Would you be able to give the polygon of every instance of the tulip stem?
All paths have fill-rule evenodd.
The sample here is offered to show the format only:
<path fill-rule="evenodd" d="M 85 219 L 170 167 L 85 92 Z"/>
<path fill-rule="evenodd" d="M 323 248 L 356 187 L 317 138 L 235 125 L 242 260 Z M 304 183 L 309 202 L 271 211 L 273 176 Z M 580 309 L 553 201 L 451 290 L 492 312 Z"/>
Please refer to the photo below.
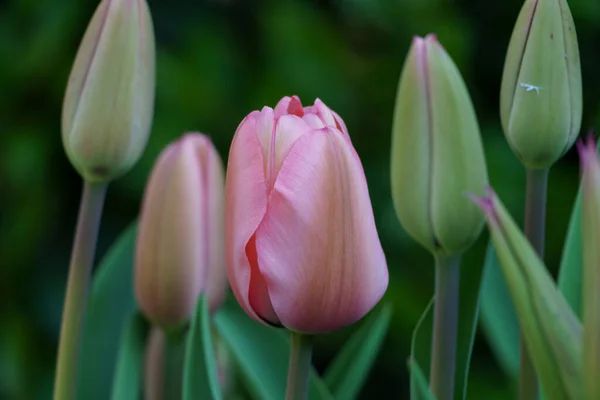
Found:
<path fill-rule="evenodd" d="M 448 256 L 436 255 L 435 286 L 434 311 L 434 321 L 432 345 L 430 385 L 436 400 L 453 400 L 458 320 L 460 269 L 460 256 Z"/>
<path fill-rule="evenodd" d="M 527 174 L 526 202 L 524 230 L 526 235 L 537 254 L 543 261 L 544 255 L 545 227 L 545 221 L 548 177 L 549 173 L 549 169 L 534 170 L 528 169 Z M 539 390 L 537 376 L 528 351 L 525 344 L 521 333 L 521 350 L 519 380 L 519 400 L 535 400 L 539 398 Z"/>
<path fill-rule="evenodd" d="M 54 400 L 70 400 L 75 398 L 81 336 L 95 254 L 97 239 L 106 192 L 108 183 L 93 183 L 85 181 L 84 186 L 69 269 L 68 279 L 61 326 L 55 381 Z"/>
<path fill-rule="evenodd" d="M 165 332 L 166 338 L 164 373 L 164 399 L 181 399 L 183 392 L 183 375 L 185 358 L 187 331 L 186 329 L 176 329 L 176 330 Z"/>
<path fill-rule="evenodd" d="M 308 383 L 311 366 L 312 349 L 313 341 L 313 336 L 299 333 L 291 331 L 290 357 L 287 382 L 286 400 L 304 400 L 308 399 Z"/>

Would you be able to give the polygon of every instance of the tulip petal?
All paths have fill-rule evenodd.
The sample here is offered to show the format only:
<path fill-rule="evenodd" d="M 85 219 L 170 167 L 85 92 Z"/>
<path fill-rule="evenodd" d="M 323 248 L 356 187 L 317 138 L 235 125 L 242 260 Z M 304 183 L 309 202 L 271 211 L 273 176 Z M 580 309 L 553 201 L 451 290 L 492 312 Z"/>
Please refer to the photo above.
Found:
<path fill-rule="evenodd" d="M 264 162 L 265 157 L 257 131 L 261 123 L 266 122 L 259 111 L 255 111 L 245 118 L 238 128 L 231 145 L 227 170 L 226 187 L 226 208 L 225 223 L 227 271 L 232 290 L 238 302 L 245 312 L 258 321 L 264 321 L 255 312 L 250 304 L 249 295 L 252 270 L 246 252 L 246 248 L 265 214 L 267 206 L 267 189 L 265 178 Z M 268 293 L 264 290 L 263 297 L 268 297 Z"/>
<path fill-rule="evenodd" d="M 300 117 L 304 116 L 304 111 L 300 100 L 298 96 L 294 95 L 295 96 L 287 96 L 281 99 L 278 103 L 274 109 L 275 117 L 277 118 L 281 116 L 289 114 L 296 115 Z"/>
<path fill-rule="evenodd" d="M 202 175 L 201 191 L 204 195 L 204 207 L 202 211 L 204 224 L 205 259 L 204 263 L 207 267 L 206 276 L 201 280 L 208 285 L 204 288 L 211 312 L 215 311 L 224 301 L 226 293 L 224 289 L 227 285 L 227 277 L 225 265 L 224 232 L 224 192 L 223 188 L 224 180 L 224 173 L 222 160 L 209 138 L 199 133 L 186 134 L 187 140 L 193 139 L 197 141 L 196 150 L 200 165 L 204 166 L 201 171 Z"/>
<path fill-rule="evenodd" d="M 313 129 L 321 129 L 326 127 L 325 123 L 323 121 L 318 115 L 311 113 L 305 113 L 305 115 L 301 118 Z"/>
<path fill-rule="evenodd" d="M 248 295 L 248 300 L 252 308 L 264 321 L 272 324 L 279 325 L 280 323 L 279 319 L 272 306 L 267 287 L 263 276 L 258 266 L 258 262 L 256 246 L 256 235 L 254 235 L 247 244 L 246 249 L 246 253 L 251 270 L 250 287 Z"/>
<path fill-rule="evenodd" d="M 366 181 L 360 161 L 354 150 L 341 132 L 332 128 L 308 132 L 297 140 L 284 161 L 270 196 L 268 210 L 256 233 L 257 262 L 269 292 L 271 303 L 282 324 L 290 329 L 313 333 L 332 331 L 353 323 L 364 316 L 380 299 L 387 288 L 388 276 L 385 257 L 378 238 Z"/>
<path fill-rule="evenodd" d="M 275 174 L 279 173 L 284 160 L 288 154 L 295 141 L 301 136 L 311 130 L 311 128 L 308 123 L 298 116 L 289 114 L 279 118 L 276 124 L 275 143 Z M 276 180 L 276 175 L 273 181 L 273 184 Z"/>
<path fill-rule="evenodd" d="M 427 47 L 429 96 L 430 100 L 429 110 L 431 135 L 429 146 L 433 161 L 430 172 L 430 215 L 432 230 L 439 247 L 445 251 L 453 252 L 462 251 L 470 247 L 480 234 L 485 221 L 474 204 L 467 199 L 465 193 L 484 195 L 487 176 L 485 157 L 475 110 L 464 82 L 458 69 L 448 54 L 432 35 L 424 39 L 431 44 Z M 447 131 L 450 126 L 454 131 Z"/>
<path fill-rule="evenodd" d="M 309 131 L 310 127 L 307 123 L 297 116 L 287 114 L 280 117 L 275 121 L 273 110 L 265 106 L 256 120 L 256 133 L 258 137 L 263 151 L 264 161 L 264 170 L 266 181 L 267 189 L 270 190 L 274 184 L 284 159 L 287 155 L 290 148 L 297 139 L 304 133 Z"/>

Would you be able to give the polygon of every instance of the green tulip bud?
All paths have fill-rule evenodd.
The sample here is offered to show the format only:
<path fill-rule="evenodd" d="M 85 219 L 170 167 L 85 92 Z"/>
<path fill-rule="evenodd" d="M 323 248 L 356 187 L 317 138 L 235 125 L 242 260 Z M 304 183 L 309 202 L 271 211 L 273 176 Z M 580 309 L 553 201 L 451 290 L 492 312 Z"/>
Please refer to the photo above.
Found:
<path fill-rule="evenodd" d="M 583 172 L 583 256 L 583 319 L 584 327 L 583 348 L 584 360 L 583 369 L 585 376 L 587 392 L 587 399 L 600 399 L 600 272 L 600 163 L 597 155 L 595 141 L 591 136 L 586 147 L 578 142 Z"/>
<path fill-rule="evenodd" d="M 548 168 L 571 147 L 579 132 L 582 118 L 582 92 L 581 71 L 578 46 L 574 23 L 566 0 L 526 0 L 519 15 L 508 47 L 501 87 L 500 108 L 502 125 L 509 144 L 525 166 L 532 169 Z"/>
<path fill-rule="evenodd" d="M 62 138 L 67 156 L 78 172 L 88 181 L 109 181 L 127 172 L 141 157 L 149 136 L 153 114 L 155 81 L 155 45 L 151 16 L 145 0 L 104 0 L 99 4 L 80 45 L 70 76 L 63 105 L 62 126 Z"/>
<path fill-rule="evenodd" d="M 519 229 L 493 191 L 490 190 L 487 197 L 475 199 L 486 215 L 490 232 L 517 314 L 526 345 L 545 394 L 549 400 L 578 400 L 588 398 L 583 396 L 584 390 L 582 384 L 582 327 L 579 321 L 558 289 L 553 279 L 529 242 Z"/>
<path fill-rule="evenodd" d="M 478 124 L 473 106 L 460 72 L 433 34 L 423 38 L 415 38 L 404 65 L 399 84 L 394 115 L 391 164 L 391 180 L 393 200 L 398 217 L 406 231 L 416 240 L 430 251 L 445 254 L 457 253 L 469 248 L 479 235 L 483 225 L 483 218 L 476 206 L 466 198 L 465 193 L 483 194 L 487 178 L 487 172 Z"/>

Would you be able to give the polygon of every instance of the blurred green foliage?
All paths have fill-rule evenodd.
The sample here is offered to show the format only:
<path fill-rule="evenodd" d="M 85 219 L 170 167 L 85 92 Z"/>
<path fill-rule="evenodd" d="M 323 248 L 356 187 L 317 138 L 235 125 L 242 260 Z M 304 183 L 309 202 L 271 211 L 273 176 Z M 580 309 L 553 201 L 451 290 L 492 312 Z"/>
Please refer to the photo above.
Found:
<path fill-rule="evenodd" d="M 363 398 L 408 398 L 408 374 L 406 368 L 411 332 L 433 291 L 433 259 L 403 232 L 394 214 L 389 187 L 390 128 L 397 81 L 412 36 L 434 32 L 458 64 L 473 97 L 482 128 L 491 183 L 518 222 L 523 218 L 524 170 L 506 144 L 499 125 L 498 97 L 505 50 L 522 0 L 296 0 L 186 0 L 168 1 L 149 0 L 155 23 L 158 50 L 155 122 L 147 150 L 138 167 L 110 186 L 97 256 L 101 257 L 117 233 L 136 216 L 146 177 L 160 149 L 187 130 L 199 130 L 210 135 L 224 158 L 237 125 L 247 113 L 266 104 L 273 106 L 283 95 L 298 94 L 306 105 L 318 97 L 344 117 L 364 164 L 380 235 L 388 260 L 391 279 L 386 299 L 394 302 L 394 315 L 385 345 L 363 392 Z M 94 0 L 0 0 L 0 399 L 50 399 L 64 288 L 82 182 L 64 156 L 60 135 L 61 103 L 68 75 L 80 40 L 98 1 Z M 584 79 L 584 131 L 600 121 L 600 53 L 596 45 L 600 32 L 600 1 L 573 0 L 569 1 L 578 32 Z M 553 272 L 558 265 L 569 215 L 578 183 L 578 163 L 573 150 L 553 168 L 550 179 L 546 257 Z M 511 399 L 512 384 L 502 375 L 481 334 L 476 341 L 468 399 Z M 351 329 L 318 338 L 315 363 L 322 371 Z M 465 257 L 465 263 L 483 263 L 487 232 Z"/>

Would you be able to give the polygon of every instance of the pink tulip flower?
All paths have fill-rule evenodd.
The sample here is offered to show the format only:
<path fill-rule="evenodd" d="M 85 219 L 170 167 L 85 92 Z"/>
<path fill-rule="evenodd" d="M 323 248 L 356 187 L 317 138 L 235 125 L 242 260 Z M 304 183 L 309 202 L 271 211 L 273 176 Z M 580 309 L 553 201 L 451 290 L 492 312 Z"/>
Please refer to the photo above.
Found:
<path fill-rule="evenodd" d="M 210 309 L 214 311 L 223 302 L 227 288 L 227 278 L 225 270 L 224 235 L 224 175 L 222 161 L 209 138 L 201 134 L 193 133 L 186 135 L 166 148 L 158 158 L 146 188 L 141 212 L 136 245 L 135 272 L 135 291 L 138 303 L 145 316 L 154 323 L 163 327 L 176 327 L 188 321 L 194 311 L 198 297 L 202 292 L 206 293 Z"/>
<path fill-rule="evenodd" d="M 318 99 L 313 106 L 303 108 L 298 97 L 284 97 L 274 109 L 267 107 L 249 114 L 238 127 L 230 149 L 226 183 L 226 252 L 228 276 L 235 296 L 246 313 L 257 321 L 304 333 L 317 333 L 333 331 L 356 322 L 376 305 L 387 289 L 388 275 L 386 261 L 377 233 L 365 175 L 359 158 L 350 140 L 346 126 L 339 116 Z"/>

